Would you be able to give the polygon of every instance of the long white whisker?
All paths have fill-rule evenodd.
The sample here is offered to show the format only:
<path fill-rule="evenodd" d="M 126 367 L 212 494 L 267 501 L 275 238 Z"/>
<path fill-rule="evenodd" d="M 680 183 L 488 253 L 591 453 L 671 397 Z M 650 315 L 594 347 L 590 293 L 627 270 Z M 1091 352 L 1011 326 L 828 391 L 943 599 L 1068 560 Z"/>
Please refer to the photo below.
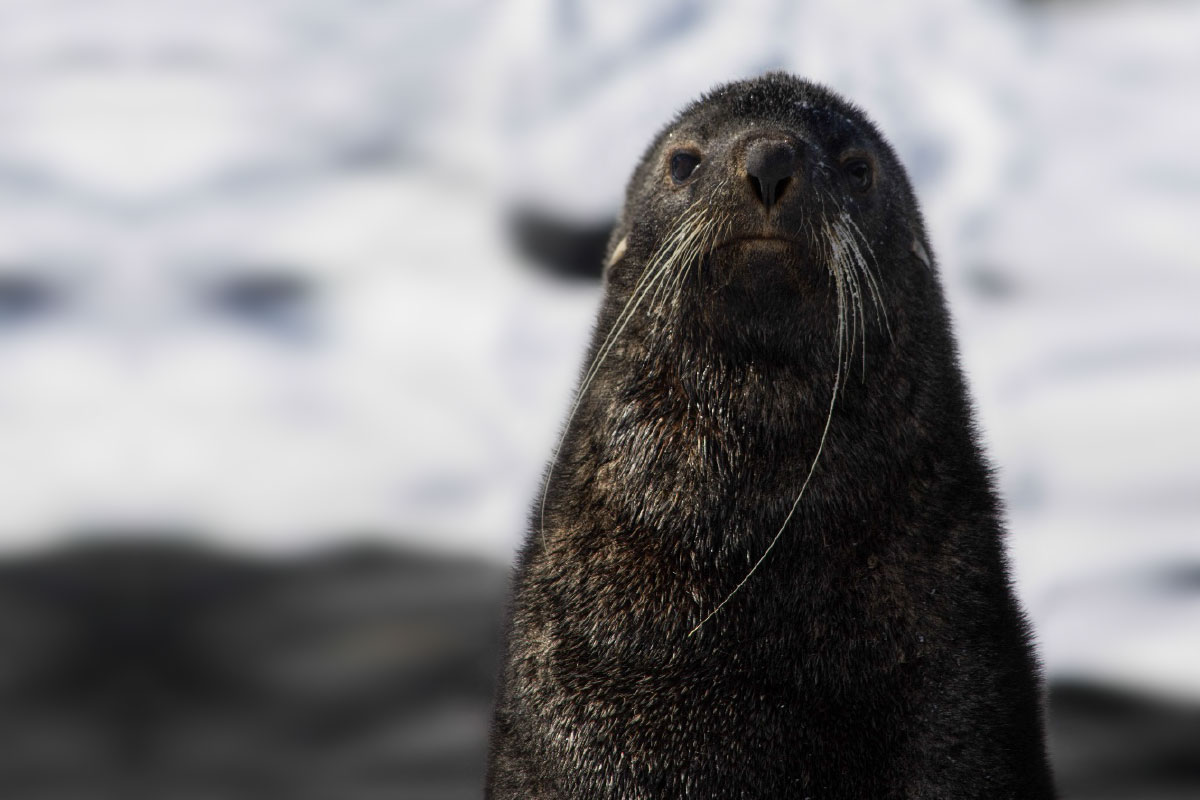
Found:
<path fill-rule="evenodd" d="M 886 307 L 882 300 L 882 294 L 874 272 L 871 268 L 869 263 L 860 250 L 856 246 L 856 254 L 860 267 L 866 276 L 872 290 L 877 319 L 882 313 L 882 321 L 888 333 L 890 339 L 894 340 L 887 315 Z M 877 262 L 869 241 L 851 215 L 843 210 L 840 219 L 851 227 L 870 255 L 870 261 Z"/>
<path fill-rule="evenodd" d="M 809 486 L 825 446 L 842 382 L 843 368 L 843 356 L 846 349 L 847 323 L 846 316 L 846 285 L 832 252 L 827 252 L 827 261 L 834 275 L 838 304 L 837 351 L 835 355 L 836 370 L 831 389 L 831 396 L 826 418 L 817 449 L 801 487 L 780 527 L 763 552 L 747 573 L 725 598 L 690 631 L 688 635 L 693 635 L 728 604 L 733 597 L 744 587 L 770 554 L 785 532 Z M 831 248 L 833 236 L 826 236 Z"/>
<path fill-rule="evenodd" d="M 841 381 L 842 345 L 843 340 L 840 335 L 836 360 L 838 364 L 837 373 L 834 378 L 829 408 L 817 450 L 805 479 L 781 526 L 764 551 L 745 576 L 723 600 L 689 632 L 689 636 L 694 634 L 726 605 L 746 584 L 769 555 L 780 539 L 794 515 L 810 483 L 825 445 L 838 395 L 838 389 Z"/>
<path fill-rule="evenodd" d="M 686 241 L 695 231 L 695 223 L 704 219 L 707 206 L 707 198 L 700 198 L 691 204 L 680 217 L 675 228 L 653 255 L 636 283 L 626 304 L 598 349 L 597 354 L 582 380 L 555 447 L 545 478 L 539 508 L 539 530 L 543 546 L 546 546 L 545 527 L 545 512 L 550 483 L 568 433 L 584 397 L 618 339 L 646 297 L 653 291 L 656 297 L 662 280 L 678 262 L 678 255 L 681 239 Z"/>

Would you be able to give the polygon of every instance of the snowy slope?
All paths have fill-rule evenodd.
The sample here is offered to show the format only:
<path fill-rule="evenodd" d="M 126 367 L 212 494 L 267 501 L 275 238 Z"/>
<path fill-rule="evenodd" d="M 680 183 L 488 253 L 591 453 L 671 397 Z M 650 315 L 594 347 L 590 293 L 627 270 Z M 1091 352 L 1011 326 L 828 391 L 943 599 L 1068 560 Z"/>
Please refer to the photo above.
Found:
<path fill-rule="evenodd" d="M 0 6 L 0 476 L 10 490 L 0 512 L 0 535 L 9 549 L 42 544 L 76 526 L 169 523 L 208 532 L 239 547 L 276 552 L 315 547 L 354 530 L 507 558 L 515 544 L 579 367 L 599 289 L 551 284 L 529 272 L 507 245 L 503 211 L 519 201 L 589 224 L 614 214 L 629 170 L 654 131 L 693 96 L 720 81 L 782 67 L 831 85 L 867 109 L 894 142 L 916 181 L 958 323 L 963 357 L 1011 513 L 1014 565 L 1052 673 L 1102 676 L 1200 695 L 1200 611 L 1183 575 L 1200 563 L 1200 424 L 1200 328 L 1195 311 L 1200 295 L 1200 7 L 1196 3 L 802 2 L 459 0 L 455 2 L 214 2 L 11 0 Z"/>

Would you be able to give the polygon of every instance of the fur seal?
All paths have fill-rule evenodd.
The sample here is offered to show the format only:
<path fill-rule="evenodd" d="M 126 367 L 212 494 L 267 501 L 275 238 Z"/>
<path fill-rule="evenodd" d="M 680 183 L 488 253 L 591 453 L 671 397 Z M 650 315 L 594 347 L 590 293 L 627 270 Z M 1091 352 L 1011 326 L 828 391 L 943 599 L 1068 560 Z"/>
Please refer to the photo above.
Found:
<path fill-rule="evenodd" d="M 634 173 L 609 249 L 606 292 L 586 369 L 515 571 L 507 647 L 493 726 L 487 796 L 496 800 L 644 800 L 666 798 L 942 799 L 1055 797 L 1044 744 L 1040 680 L 1025 620 L 1010 587 L 999 504 L 976 432 L 932 252 L 907 175 L 889 145 L 861 111 L 821 86 L 776 73 L 719 87 L 680 113 L 654 140 Z"/>

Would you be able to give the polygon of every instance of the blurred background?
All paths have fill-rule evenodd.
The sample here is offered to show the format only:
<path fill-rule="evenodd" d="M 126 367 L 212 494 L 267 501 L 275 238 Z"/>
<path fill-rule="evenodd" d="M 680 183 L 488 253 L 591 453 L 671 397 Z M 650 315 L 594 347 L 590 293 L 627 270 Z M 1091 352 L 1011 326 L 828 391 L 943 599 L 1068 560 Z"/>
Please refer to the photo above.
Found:
<path fill-rule="evenodd" d="M 516 0 L 0 0 L 0 631 L 0 789 L 7 798 L 477 798 L 508 566 L 568 404 L 600 297 L 599 260 L 628 175 L 650 137 L 685 103 L 716 83 L 782 68 L 825 83 L 862 105 L 891 139 L 914 180 L 940 262 L 978 412 L 1008 507 L 1016 585 L 1033 621 L 1050 685 L 1051 744 L 1065 797 L 1087 800 L 1200 798 L 1200 147 L 1200 3 L 1186 0 L 912 0 L 905 2 Z"/>

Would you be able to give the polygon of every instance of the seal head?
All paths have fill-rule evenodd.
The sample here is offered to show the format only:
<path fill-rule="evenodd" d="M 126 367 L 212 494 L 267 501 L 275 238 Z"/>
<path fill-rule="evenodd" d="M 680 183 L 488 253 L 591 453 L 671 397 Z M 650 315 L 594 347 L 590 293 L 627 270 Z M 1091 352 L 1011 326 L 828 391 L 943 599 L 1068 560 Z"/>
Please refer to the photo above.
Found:
<path fill-rule="evenodd" d="M 912 255 L 914 243 L 928 251 L 920 214 L 903 168 L 885 140 L 859 110 L 821 87 L 780 75 L 771 75 L 752 83 L 723 86 L 685 109 L 651 144 L 629 185 L 625 206 L 612 239 L 609 279 L 619 296 L 629 296 L 633 281 L 667 244 L 697 244 L 701 290 L 691 294 L 689 312 L 703 314 L 713 332 L 725 331 L 743 339 L 760 358 L 762 346 L 773 351 L 794 343 L 791 357 L 802 357 L 813 345 L 806 333 L 815 329 L 837 330 L 827 322 L 839 296 L 826 288 L 839 278 L 850 323 L 866 323 L 858 311 L 882 319 L 885 297 L 895 306 L 905 301 L 892 286 L 884 293 L 882 282 L 902 276 L 880 273 L 878 253 L 907 253 L 900 263 L 888 263 L 889 270 L 933 268 Z"/>

